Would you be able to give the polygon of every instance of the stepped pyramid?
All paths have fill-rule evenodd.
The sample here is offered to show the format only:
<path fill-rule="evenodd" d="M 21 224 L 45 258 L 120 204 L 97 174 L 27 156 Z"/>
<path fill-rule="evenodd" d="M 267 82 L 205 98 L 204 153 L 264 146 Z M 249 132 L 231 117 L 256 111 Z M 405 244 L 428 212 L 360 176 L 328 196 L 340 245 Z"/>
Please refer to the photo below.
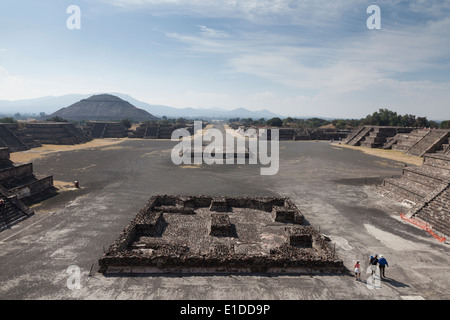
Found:
<path fill-rule="evenodd" d="M 0 206 L 0 231 L 33 215 L 33 211 L 27 205 L 33 204 L 56 194 L 56 189 L 53 185 L 53 176 L 38 178 L 34 175 L 32 163 L 24 164 L 14 164 L 10 159 L 10 152 L 9 148 L 0 148 L 0 198 L 4 204 Z"/>
<path fill-rule="evenodd" d="M 49 118 L 57 116 L 65 119 L 78 121 L 83 120 L 108 121 L 116 121 L 124 119 L 128 119 L 141 122 L 145 121 L 158 120 L 158 118 L 144 110 L 138 108 L 116 96 L 107 94 L 102 94 L 98 95 L 95 95 L 87 99 L 84 99 L 70 106 L 63 108 L 48 116 Z"/>
<path fill-rule="evenodd" d="M 412 206 L 406 215 L 423 221 L 427 223 L 436 231 L 446 236 L 450 236 L 450 155 L 446 155 L 441 153 L 424 154 L 424 161 L 422 165 L 418 167 L 414 167 L 404 166 L 401 178 L 386 178 L 379 189 L 382 194 L 397 201 L 409 203 Z"/>

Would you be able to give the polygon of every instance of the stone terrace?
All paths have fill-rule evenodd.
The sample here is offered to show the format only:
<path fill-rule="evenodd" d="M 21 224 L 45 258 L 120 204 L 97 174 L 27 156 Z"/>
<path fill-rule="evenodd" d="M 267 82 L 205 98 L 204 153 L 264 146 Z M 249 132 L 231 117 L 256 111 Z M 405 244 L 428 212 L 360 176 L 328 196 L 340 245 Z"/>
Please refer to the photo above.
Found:
<path fill-rule="evenodd" d="M 84 143 L 90 140 L 87 136 L 83 135 L 81 131 L 74 126 L 73 124 L 65 122 L 47 122 L 43 123 L 28 123 L 24 124 L 26 133 L 34 140 L 37 145 L 45 144 L 68 145 L 73 145 L 77 144 Z"/>
<path fill-rule="evenodd" d="M 16 134 L 14 134 L 14 130 L 17 129 L 17 125 L 11 124 L 0 124 L 0 147 L 7 148 L 8 148 L 13 152 L 28 150 L 29 148 L 22 140 L 18 138 Z"/>
<path fill-rule="evenodd" d="M 401 177 L 397 179 L 393 178 L 386 178 L 380 188 L 381 193 L 400 202 L 405 202 L 413 206 L 406 215 L 418 218 L 430 224 L 434 230 L 449 236 L 450 227 L 449 192 L 448 190 L 450 182 L 450 155 L 438 154 L 425 154 L 423 164 L 418 167 L 411 167 L 405 166 Z"/>
<path fill-rule="evenodd" d="M 392 149 L 404 152 L 407 154 L 418 156 L 422 156 L 427 153 L 439 153 L 448 154 L 450 151 L 449 147 L 450 143 L 450 130 L 432 129 L 417 129 L 408 134 L 399 134 L 393 138 L 396 142 L 392 144 Z"/>
<path fill-rule="evenodd" d="M 127 128 L 120 123 L 116 122 L 88 122 L 85 129 L 89 134 L 91 138 L 95 139 L 110 138 L 123 138 L 127 137 Z"/>
<path fill-rule="evenodd" d="M 31 148 L 42 146 L 42 144 L 71 145 L 85 143 L 91 139 L 86 136 L 77 128 L 73 124 L 65 122 L 60 123 L 52 122 L 34 123 L 9 124 L 0 124 L 0 147 L 7 147 L 12 152 L 16 152 L 28 150 Z"/>
<path fill-rule="evenodd" d="M 362 146 L 372 148 L 380 148 L 384 146 L 390 139 L 398 134 L 403 133 L 408 133 L 412 131 L 412 128 L 397 127 L 381 126 L 364 126 L 356 129 L 346 137 L 345 143 L 352 146 Z"/>
<path fill-rule="evenodd" d="M 326 240 L 312 226 L 303 226 L 303 215 L 288 198 L 267 198 L 213 197 L 203 196 L 193 197 L 157 196 L 151 198 L 147 204 L 102 257 L 99 262 L 100 272 L 111 274 L 123 272 L 142 273 L 243 273 L 266 272 L 272 273 L 283 272 L 299 273 L 320 272 L 343 272 L 343 262 L 335 257 L 334 251 Z"/>
<path fill-rule="evenodd" d="M 130 137 L 133 138 L 156 139 L 171 139 L 172 134 L 176 129 L 185 128 L 185 126 L 183 125 L 159 124 L 155 123 L 143 123 L 138 127 L 137 127 L 135 131 Z M 193 127 L 186 127 L 190 134 L 193 135 Z"/>
<path fill-rule="evenodd" d="M 31 204 L 39 202 L 43 199 L 47 198 L 56 194 L 56 189 L 53 185 L 53 177 L 50 176 L 39 178 L 33 173 L 33 163 L 19 164 L 15 164 L 10 161 L 9 157 L 10 153 L 8 148 L 0 148 L 0 187 L 3 191 L 5 197 L 14 196 L 16 197 L 26 204 Z"/>
<path fill-rule="evenodd" d="M 0 181 L 0 198 L 3 202 L 3 205 L 0 205 L 0 231 L 1 231 L 33 215 L 33 211 L 26 206 L 19 200 L 18 195 L 10 192 L 3 184 L 4 180 Z M 11 171 L 14 167 L 9 157 L 10 153 L 8 148 L 0 148 L 0 177 L 4 177 L 5 173 L 9 176 L 11 172 L 15 173 L 15 171 Z"/>
<path fill-rule="evenodd" d="M 446 236 L 446 237 L 450 237 L 450 184 L 445 189 L 434 198 L 428 202 L 415 213 L 414 217 L 424 221 L 433 227 L 433 231 L 434 230 Z"/>

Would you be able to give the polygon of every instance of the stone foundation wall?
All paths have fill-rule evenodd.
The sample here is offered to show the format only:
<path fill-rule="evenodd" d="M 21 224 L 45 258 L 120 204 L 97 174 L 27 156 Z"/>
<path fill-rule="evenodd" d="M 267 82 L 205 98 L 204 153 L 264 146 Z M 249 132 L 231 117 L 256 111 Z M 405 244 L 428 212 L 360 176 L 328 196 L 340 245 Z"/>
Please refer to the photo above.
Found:
<path fill-rule="evenodd" d="M 8 168 L 0 171 L 0 183 L 4 183 L 14 179 L 18 179 L 19 180 L 33 175 L 33 166 L 30 162 L 29 164 L 26 164 Z"/>
<path fill-rule="evenodd" d="M 294 212 L 299 216 L 303 216 L 289 199 L 283 198 L 210 197 L 208 196 L 186 197 L 162 195 L 151 198 L 119 236 L 99 260 L 100 272 L 107 273 L 134 271 L 155 273 L 166 272 L 198 272 L 202 273 L 239 272 L 277 272 L 314 270 L 321 272 L 332 272 L 343 271 L 343 262 L 336 257 L 334 251 L 324 237 L 312 227 L 293 223 L 275 222 L 276 211 Z M 243 246 L 246 240 L 239 238 L 235 228 L 239 228 L 230 219 L 231 214 L 256 214 L 272 214 L 274 226 L 268 228 L 276 229 L 285 226 L 285 232 L 278 236 L 287 238 L 284 244 L 271 244 L 272 249 L 266 254 L 245 253 L 235 245 Z M 176 208 L 180 209 L 180 217 L 184 216 L 184 210 L 201 210 L 193 212 L 194 216 L 203 212 L 213 212 L 205 216 L 210 218 L 208 236 L 212 237 L 209 249 L 203 253 L 197 252 L 187 243 L 181 243 L 174 239 L 172 241 L 163 235 L 167 226 L 164 216 L 172 217 Z M 237 239 L 235 243 L 225 239 Z M 280 211 L 279 206 L 286 209 Z M 199 229 L 205 228 L 199 225 Z"/>

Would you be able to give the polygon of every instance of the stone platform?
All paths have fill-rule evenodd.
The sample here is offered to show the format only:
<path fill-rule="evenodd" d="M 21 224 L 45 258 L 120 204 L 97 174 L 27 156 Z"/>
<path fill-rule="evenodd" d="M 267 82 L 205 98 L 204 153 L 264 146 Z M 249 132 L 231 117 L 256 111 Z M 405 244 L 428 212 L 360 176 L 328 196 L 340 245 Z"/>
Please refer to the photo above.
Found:
<path fill-rule="evenodd" d="M 450 236 L 450 209 L 449 200 L 450 172 L 450 155 L 432 153 L 424 155 L 424 161 L 422 165 L 418 167 L 404 167 L 402 176 L 399 178 L 386 178 L 379 190 L 384 195 L 397 201 L 405 203 L 411 206 L 407 213 L 407 216 L 416 218 L 426 222 L 437 232 L 446 236 Z"/>
<path fill-rule="evenodd" d="M 337 258 L 333 249 L 323 236 L 312 227 L 303 225 L 303 215 L 288 198 L 217 197 L 201 196 L 192 197 L 166 196 L 156 196 L 151 198 L 99 261 L 100 272 L 109 274 L 126 273 L 268 273 L 280 273 L 343 272 L 343 262 Z"/>

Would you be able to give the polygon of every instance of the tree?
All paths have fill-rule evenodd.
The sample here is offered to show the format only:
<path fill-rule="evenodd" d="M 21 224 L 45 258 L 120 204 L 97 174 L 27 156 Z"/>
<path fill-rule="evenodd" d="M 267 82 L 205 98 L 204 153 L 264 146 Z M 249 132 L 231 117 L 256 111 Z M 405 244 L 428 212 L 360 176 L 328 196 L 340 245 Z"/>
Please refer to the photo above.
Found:
<path fill-rule="evenodd" d="M 328 125 L 330 122 L 326 120 L 318 118 L 310 118 L 312 119 L 307 119 L 306 123 L 308 127 L 313 128 L 317 128 L 326 125 Z"/>
<path fill-rule="evenodd" d="M 283 126 L 287 126 L 295 120 L 290 117 L 288 117 L 284 119 L 283 122 Z"/>
<path fill-rule="evenodd" d="M 54 116 L 54 117 L 48 119 L 45 121 L 58 122 L 67 122 L 69 121 L 58 116 Z"/>
<path fill-rule="evenodd" d="M 131 119 L 123 119 L 119 122 L 128 129 L 131 128 L 132 124 L 130 120 Z"/>
<path fill-rule="evenodd" d="M 270 119 L 265 123 L 268 125 L 278 127 L 282 127 L 283 123 L 281 119 L 279 117 L 275 117 L 271 119 Z"/>
<path fill-rule="evenodd" d="M 434 129 L 435 129 L 439 128 L 439 124 L 435 121 L 431 120 L 428 120 L 428 127 Z"/>
<path fill-rule="evenodd" d="M 416 121 L 415 122 L 414 127 L 428 127 L 428 122 L 426 117 L 417 117 Z"/>
<path fill-rule="evenodd" d="M 176 120 L 176 124 L 185 125 L 187 121 L 183 118 L 181 117 L 177 119 Z"/>
<path fill-rule="evenodd" d="M 440 124 L 440 128 L 443 129 L 450 129 L 450 120 L 444 120 L 446 121 L 442 121 Z"/>
<path fill-rule="evenodd" d="M 334 125 L 335 125 L 336 128 L 341 130 L 346 128 L 346 121 L 341 119 L 340 119 L 336 121 Z"/>
<path fill-rule="evenodd" d="M 379 111 L 375 112 L 371 115 L 366 116 L 366 118 L 361 119 L 361 125 L 387 126 L 393 126 L 416 127 L 430 127 L 434 128 L 437 127 L 437 123 L 429 120 L 425 117 L 417 117 L 414 115 L 405 114 L 407 115 L 399 115 L 395 112 L 391 111 L 387 109 L 380 109 Z"/>
<path fill-rule="evenodd" d="M 17 122 L 14 118 L 10 117 L 5 117 L 0 119 L 0 123 L 17 123 Z"/>
<path fill-rule="evenodd" d="M 413 127 L 415 123 L 416 119 L 417 118 L 413 115 L 406 114 L 402 116 L 401 117 L 400 124 L 398 125 L 405 127 Z"/>

